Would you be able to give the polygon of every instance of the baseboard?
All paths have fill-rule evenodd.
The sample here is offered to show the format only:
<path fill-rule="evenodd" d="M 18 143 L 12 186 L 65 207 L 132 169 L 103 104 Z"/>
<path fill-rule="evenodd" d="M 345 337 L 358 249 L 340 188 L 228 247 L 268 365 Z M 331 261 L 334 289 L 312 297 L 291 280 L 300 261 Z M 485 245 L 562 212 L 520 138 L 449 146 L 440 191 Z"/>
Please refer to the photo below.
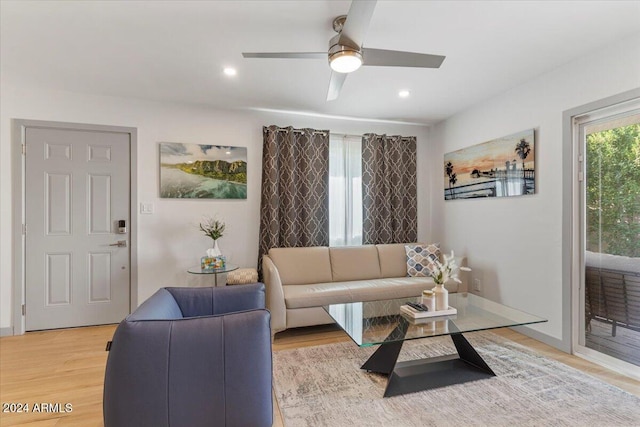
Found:
<path fill-rule="evenodd" d="M 529 327 L 525 326 L 517 326 L 510 328 L 516 331 L 536 340 L 542 342 L 555 348 L 566 353 L 571 354 L 571 350 L 570 346 L 566 344 L 561 340 L 542 333 Z"/>
<path fill-rule="evenodd" d="M 9 336 L 13 336 L 14 334 L 14 332 L 13 327 L 3 327 L 5 328 L 0 328 L 0 337 Z"/>

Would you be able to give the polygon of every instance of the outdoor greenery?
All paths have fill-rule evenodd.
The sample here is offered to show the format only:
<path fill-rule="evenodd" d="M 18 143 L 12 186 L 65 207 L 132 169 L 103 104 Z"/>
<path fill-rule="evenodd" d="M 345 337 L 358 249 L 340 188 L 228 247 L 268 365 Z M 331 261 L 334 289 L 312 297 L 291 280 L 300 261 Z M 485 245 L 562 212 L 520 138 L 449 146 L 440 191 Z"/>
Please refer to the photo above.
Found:
<path fill-rule="evenodd" d="M 640 124 L 637 124 L 589 134 L 586 139 L 586 181 L 587 250 L 597 252 L 634 257 L 640 257 Z"/>

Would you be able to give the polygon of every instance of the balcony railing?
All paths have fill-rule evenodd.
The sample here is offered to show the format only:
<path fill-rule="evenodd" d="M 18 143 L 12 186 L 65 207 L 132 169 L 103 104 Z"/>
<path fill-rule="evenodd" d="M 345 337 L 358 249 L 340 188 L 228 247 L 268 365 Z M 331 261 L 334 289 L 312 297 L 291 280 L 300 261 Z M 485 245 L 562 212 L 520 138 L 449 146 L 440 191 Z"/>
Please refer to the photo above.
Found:
<path fill-rule="evenodd" d="M 593 318 L 612 324 L 612 336 L 616 337 L 616 327 L 620 326 L 640 332 L 640 272 L 624 271 L 590 266 L 586 266 L 585 277 L 585 298 L 586 302 L 585 313 L 587 327 Z"/>

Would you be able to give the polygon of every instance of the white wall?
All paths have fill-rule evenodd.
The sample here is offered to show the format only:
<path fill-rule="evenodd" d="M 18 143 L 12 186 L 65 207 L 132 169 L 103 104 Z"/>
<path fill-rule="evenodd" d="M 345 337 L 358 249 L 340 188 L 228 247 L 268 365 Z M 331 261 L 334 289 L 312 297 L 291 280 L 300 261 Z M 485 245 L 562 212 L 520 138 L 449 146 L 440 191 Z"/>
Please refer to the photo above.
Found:
<path fill-rule="evenodd" d="M 482 280 L 482 294 L 491 299 L 549 319 L 548 323 L 532 326 L 535 330 L 558 340 L 569 340 L 562 332 L 563 310 L 570 309 L 562 306 L 562 288 L 571 284 L 562 283 L 562 197 L 572 197 L 562 189 L 563 111 L 622 92 L 640 87 L 640 35 L 603 48 L 439 123 L 430 129 L 430 183 L 432 238 L 443 242 L 446 249 L 454 249 L 467 256 L 473 277 Z M 535 127 L 536 181 L 536 195 L 515 198 L 456 200 L 443 202 L 444 179 L 443 157 L 445 153 Z"/>
<path fill-rule="evenodd" d="M 228 224 L 225 235 L 220 241 L 220 247 L 231 262 L 244 266 L 256 266 L 257 260 L 261 172 L 262 125 L 272 125 L 320 128 L 340 133 L 359 134 L 370 132 L 418 136 L 418 202 L 419 238 L 426 241 L 429 233 L 426 152 L 426 127 L 262 112 L 242 111 L 223 111 L 194 106 L 150 102 L 138 100 L 19 87 L 3 79 L 0 83 L 2 95 L 0 102 L 0 258 L 0 329 L 12 326 L 12 197 L 14 190 L 11 175 L 11 119 L 28 119 L 135 127 L 138 131 L 138 169 L 137 188 L 139 202 L 151 202 L 156 206 L 154 215 L 138 215 L 138 235 L 139 303 L 160 287 L 182 285 L 202 280 L 186 274 L 187 267 L 197 264 L 211 242 L 196 227 L 202 216 L 216 214 Z M 173 200 L 158 198 L 158 142 L 178 142 L 248 146 L 248 197 L 246 201 L 232 200 Z"/>

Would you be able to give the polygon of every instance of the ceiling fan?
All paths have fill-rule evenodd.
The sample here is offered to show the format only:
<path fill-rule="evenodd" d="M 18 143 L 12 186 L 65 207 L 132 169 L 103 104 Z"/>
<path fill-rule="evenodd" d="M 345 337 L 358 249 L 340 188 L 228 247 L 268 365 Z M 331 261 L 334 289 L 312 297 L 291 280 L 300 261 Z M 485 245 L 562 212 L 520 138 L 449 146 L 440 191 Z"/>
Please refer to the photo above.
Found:
<path fill-rule="evenodd" d="M 361 65 L 368 66 L 388 66 L 434 68 L 439 68 L 446 56 L 388 50 L 364 48 L 363 41 L 369 26 L 376 3 L 376 0 L 354 0 L 351 4 L 348 14 L 336 17 L 333 22 L 333 28 L 338 34 L 330 40 L 328 53 L 322 52 L 265 52 L 261 53 L 249 52 L 243 52 L 243 58 L 313 59 L 328 59 L 332 70 L 330 78 L 327 101 L 336 100 L 348 74 L 358 69 Z"/>

